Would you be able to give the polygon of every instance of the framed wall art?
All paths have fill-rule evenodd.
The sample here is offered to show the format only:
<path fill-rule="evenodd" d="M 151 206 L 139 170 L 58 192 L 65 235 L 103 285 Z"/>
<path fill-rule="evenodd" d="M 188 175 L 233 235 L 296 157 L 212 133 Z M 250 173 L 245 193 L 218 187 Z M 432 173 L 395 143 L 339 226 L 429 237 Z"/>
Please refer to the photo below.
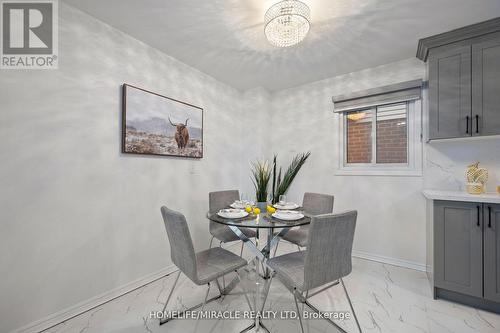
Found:
<path fill-rule="evenodd" d="M 203 158 L 203 109 L 188 103 L 180 101 L 140 88 L 127 84 L 123 84 L 123 120 L 122 149 L 123 153 L 199 158 Z"/>

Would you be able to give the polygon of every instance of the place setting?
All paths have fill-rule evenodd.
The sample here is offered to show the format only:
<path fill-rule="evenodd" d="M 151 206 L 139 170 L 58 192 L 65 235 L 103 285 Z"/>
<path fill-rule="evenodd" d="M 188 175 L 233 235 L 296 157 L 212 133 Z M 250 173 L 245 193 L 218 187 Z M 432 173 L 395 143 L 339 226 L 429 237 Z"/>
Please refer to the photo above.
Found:
<path fill-rule="evenodd" d="M 297 203 L 291 202 L 286 201 L 286 195 L 279 195 L 279 201 L 271 206 L 276 210 L 270 215 L 274 219 L 285 221 L 296 221 L 301 219 L 306 216 L 302 212 L 297 209 L 301 207 Z"/>
<path fill-rule="evenodd" d="M 302 212 L 298 211 L 290 210 L 279 210 L 272 214 L 271 213 L 271 217 L 278 220 L 283 221 L 295 221 L 303 219 L 305 216 Z"/>
<path fill-rule="evenodd" d="M 259 208 L 253 201 L 244 199 L 236 200 L 225 208 L 218 211 L 216 215 L 221 218 L 231 220 L 242 220 L 248 218 L 254 218 L 261 216 L 270 222 L 276 222 L 276 220 L 283 221 L 297 221 L 303 219 L 305 216 L 302 211 L 298 210 L 301 206 L 296 203 L 287 201 L 285 195 L 281 195 L 278 202 L 274 204 L 269 204 L 265 207 Z"/>
<path fill-rule="evenodd" d="M 237 200 L 235 201 L 231 204 L 230 205 L 231 208 L 238 209 L 242 210 L 249 206 L 253 206 L 256 204 L 252 201 L 248 200 L 241 199 L 243 200 Z"/>
<path fill-rule="evenodd" d="M 279 201 L 272 206 L 279 211 L 287 210 L 285 211 L 295 210 L 301 207 L 296 203 L 287 201 L 286 195 L 280 195 L 279 197 Z"/>
<path fill-rule="evenodd" d="M 240 219 L 248 216 L 250 214 L 249 213 L 242 209 L 228 208 L 224 209 L 222 209 L 216 214 L 219 216 L 223 218 L 232 219 Z"/>

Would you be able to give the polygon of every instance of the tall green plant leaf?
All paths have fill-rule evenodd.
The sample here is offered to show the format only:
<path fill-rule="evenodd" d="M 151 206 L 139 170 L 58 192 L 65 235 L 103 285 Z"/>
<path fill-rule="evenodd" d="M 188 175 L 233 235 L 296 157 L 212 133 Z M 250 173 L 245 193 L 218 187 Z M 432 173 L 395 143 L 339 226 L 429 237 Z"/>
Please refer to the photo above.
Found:
<path fill-rule="evenodd" d="M 272 190 L 271 194 L 272 196 L 272 200 L 274 204 L 274 197 L 275 191 L 277 184 L 276 176 L 277 166 L 277 156 L 275 153 L 273 160 L 273 175 Z"/>
<path fill-rule="evenodd" d="M 275 187 L 273 186 L 273 195 L 272 202 L 274 203 L 278 202 L 280 195 L 286 194 L 293 181 L 302 167 L 310 156 L 310 152 L 299 154 L 293 158 L 291 163 L 284 173 L 282 179 L 282 173 L 281 167 L 276 180 L 274 172 L 273 174 L 273 184 L 276 183 Z M 276 167 L 276 155 L 273 164 L 273 169 L 277 168 Z"/>

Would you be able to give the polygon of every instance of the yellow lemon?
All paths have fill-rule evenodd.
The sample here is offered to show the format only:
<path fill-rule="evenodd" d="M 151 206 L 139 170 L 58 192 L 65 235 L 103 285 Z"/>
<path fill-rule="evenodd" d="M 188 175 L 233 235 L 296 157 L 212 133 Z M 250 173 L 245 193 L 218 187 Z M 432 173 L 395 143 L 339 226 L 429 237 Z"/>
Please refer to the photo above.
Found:
<path fill-rule="evenodd" d="M 268 205 L 267 208 L 267 212 L 271 214 L 275 213 L 276 211 L 276 209 L 270 205 Z"/>
<path fill-rule="evenodd" d="M 256 208 L 253 209 L 253 213 L 256 215 L 260 214 L 261 212 L 261 210 L 260 209 L 256 207 Z"/>
<path fill-rule="evenodd" d="M 246 206 L 245 209 L 246 212 L 251 213 L 252 211 L 252 207 L 250 206 Z"/>

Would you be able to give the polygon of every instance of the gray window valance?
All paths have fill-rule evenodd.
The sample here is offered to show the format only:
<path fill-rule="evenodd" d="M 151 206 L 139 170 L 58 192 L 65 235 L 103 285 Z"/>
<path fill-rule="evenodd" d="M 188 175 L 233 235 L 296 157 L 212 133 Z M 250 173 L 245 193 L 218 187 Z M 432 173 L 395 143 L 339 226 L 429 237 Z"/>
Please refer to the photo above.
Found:
<path fill-rule="evenodd" d="M 378 105 L 388 104 L 407 101 L 421 99 L 422 80 L 413 80 L 392 85 L 366 90 L 343 95 L 334 96 L 332 99 L 334 104 L 334 112 L 343 112 L 372 107 Z"/>

